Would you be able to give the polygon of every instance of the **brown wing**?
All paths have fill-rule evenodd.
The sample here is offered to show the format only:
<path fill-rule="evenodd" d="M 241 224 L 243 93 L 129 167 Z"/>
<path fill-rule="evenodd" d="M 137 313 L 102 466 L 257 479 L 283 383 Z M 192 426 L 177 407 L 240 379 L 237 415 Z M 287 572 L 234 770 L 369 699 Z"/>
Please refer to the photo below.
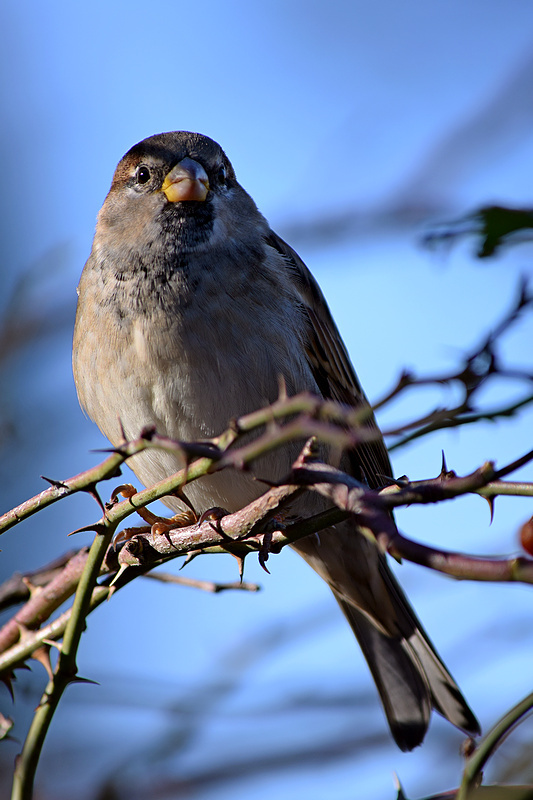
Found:
<path fill-rule="evenodd" d="M 307 354 L 316 381 L 323 396 L 351 406 L 368 405 L 368 401 L 359 382 L 341 337 L 320 288 L 310 272 L 298 255 L 287 243 L 271 231 L 266 241 L 284 257 L 289 273 L 309 320 L 309 335 Z M 388 454 L 381 435 L 374 441 L 362 444 L 354 451 L 350 453 L 350 460 L 354 476 L 361 479 L 361 475 L 373 489 L 384 484 L 384 476 L 391 476 L 392 472 Z M 369 426 L 379 432 L 376 421 L 373 416 L 367 421 Z"/>

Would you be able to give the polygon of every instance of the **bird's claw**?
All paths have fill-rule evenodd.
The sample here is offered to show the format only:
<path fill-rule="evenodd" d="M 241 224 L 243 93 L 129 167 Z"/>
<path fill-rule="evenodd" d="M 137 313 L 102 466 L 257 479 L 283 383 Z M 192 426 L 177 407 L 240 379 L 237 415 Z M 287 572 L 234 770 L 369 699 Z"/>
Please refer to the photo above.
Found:
<path fill-rule="evenodd" d="M 124 529 L 117 534 L 114 539 L 114 545 L 121 541 L 127 541 L 138 534 L 150 532 L 154 536 L 163 535 L 172 529 L 185 527 L 197 522 L 197 516 L 193 509 L 189 508 L 168 518 L 159 516 L 150 511 L 145 507 L 140 507 L 136 509 L 137 513 L 146 524 L 143 526 L 136 526 Z M 120 494 L 126 498 L 130 498 L 137 493 L 137 489 L 131 484 L 123 484 L 115 488 L 111 496 L 111 502 L 116 503 Z"/>

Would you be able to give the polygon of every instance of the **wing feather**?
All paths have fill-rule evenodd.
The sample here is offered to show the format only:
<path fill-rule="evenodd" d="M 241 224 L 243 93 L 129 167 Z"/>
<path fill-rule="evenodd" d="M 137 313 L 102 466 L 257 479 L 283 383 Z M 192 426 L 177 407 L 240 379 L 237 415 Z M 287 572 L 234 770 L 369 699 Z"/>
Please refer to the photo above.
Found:
<path fill-rule="evenodd" d="M 345 346 L 322 293 L 313 276 L 296 252 L 271 230 L 266 242 L 283 256 L 291 279 L 309 323 L 306 347 L 307 356 L 317 383 L 324 398 L 332 399 L 352 407 L 368 406 L 369 404 L 351 362 Z M 376 431 L 377 435 L 376 439 L 362 444 L 349 454 L 352 471 L 355 477 L 362 478 L 373 488 L 384 485 L 384 478 L 393 474 L 386 448 L 373 415 L 368 420 L 367 425 Z"/>

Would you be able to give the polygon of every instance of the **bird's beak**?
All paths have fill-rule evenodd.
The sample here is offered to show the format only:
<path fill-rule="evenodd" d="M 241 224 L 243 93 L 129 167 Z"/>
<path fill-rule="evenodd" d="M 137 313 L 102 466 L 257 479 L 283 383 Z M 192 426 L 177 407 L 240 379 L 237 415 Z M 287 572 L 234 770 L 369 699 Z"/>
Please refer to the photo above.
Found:
<path fill-rule="evenodd" d="M 162 185 L 162 190 L 170 202 L 194 201 L 205 201 L 209 190 L 209 184 L 208 177 L 202 165 L 196 161 L 187 157 L 174 166 L 167 175 Z"/>

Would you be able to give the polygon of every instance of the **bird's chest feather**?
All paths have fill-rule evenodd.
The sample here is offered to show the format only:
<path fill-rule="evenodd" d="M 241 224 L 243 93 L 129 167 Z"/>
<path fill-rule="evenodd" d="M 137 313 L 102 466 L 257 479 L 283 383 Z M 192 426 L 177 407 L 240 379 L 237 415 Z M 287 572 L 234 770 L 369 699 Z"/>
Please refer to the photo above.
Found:
<path fill-rule="evenodd" d="M 123 430 L 128 439 L 136 438 L 145 426 L 154 425 L 160 434 L 187 441 L 209 438 L 225 431 L 231 419 L 272 402 L 278 395 L 280 378 L 284 379 L 288 393 L 317 389 L 301 343 L 305 335 L 305 322 L 291 287 L 269 261 L 254 270 L 245 258 L 198 257 L 184 269 L 150 274 L 140 280 L 138 271 L 117 277 L 108 271 L 88 270 L 82 279 L 75 337 L 75 373 L 80 399 L 89 415 L 114 444 L 120 443 Z M 257 495 L 261 487 L 247 476 L 224 472 L 192 485 L 188 491 L 199 509 L 214 505 L 233 508 Z M 146 486 L 167 476 L 183 466 L 177 455 L 152 450 L 134 458 L 133 468 Z M 260 466 L 260 474 L 274 478 L 286 473 L 294 453 L 287 451 L 286 457 L 266 460 Z M 107 333 L 109 346 L 101 348 L 101 333 L 85 322 L 97 319 Z M 76 362 L 84 365 L 83 375 Z"/>
<path fill-rule="evenodd" d="M 293 297 L 283 283 L 273 286 L 274 278 L 270 270 L 252 270 L 248 263 L 241 264 L 222 259 L 196 259 L 195 268 L 169 274 L 151 275 L 149 280 L 138 281 L 138 274 L 111 280 L 101 274 L 92 287 L 82 287 L 79 317 L 83 328 L 83 305 L 97 305 L 96 316 L 110 333 L 110 348 L 98 348 L 83 362 L 92 364 L 93 376 L 84 376 L 83 383 L 91 387 L 83 401 L 89 413 L 113 441 L 117 439 L 119 417 L 128 436 L 137 436 L 144 425 L 154 424 L 161 433 L 181 439 L 195 439 L 213 436 L 223 431 L 232 417 L 251 411 L 273 400 L 277 394 L 280 376 L 284 378 L 290 392 L 314 388 L 308 365 L 301 359 L 303 322 Z M 79 346 L 91 348 L 91 331 L 85 331 Z M 104 406 L 108 422 L 102 420 Z"/>

